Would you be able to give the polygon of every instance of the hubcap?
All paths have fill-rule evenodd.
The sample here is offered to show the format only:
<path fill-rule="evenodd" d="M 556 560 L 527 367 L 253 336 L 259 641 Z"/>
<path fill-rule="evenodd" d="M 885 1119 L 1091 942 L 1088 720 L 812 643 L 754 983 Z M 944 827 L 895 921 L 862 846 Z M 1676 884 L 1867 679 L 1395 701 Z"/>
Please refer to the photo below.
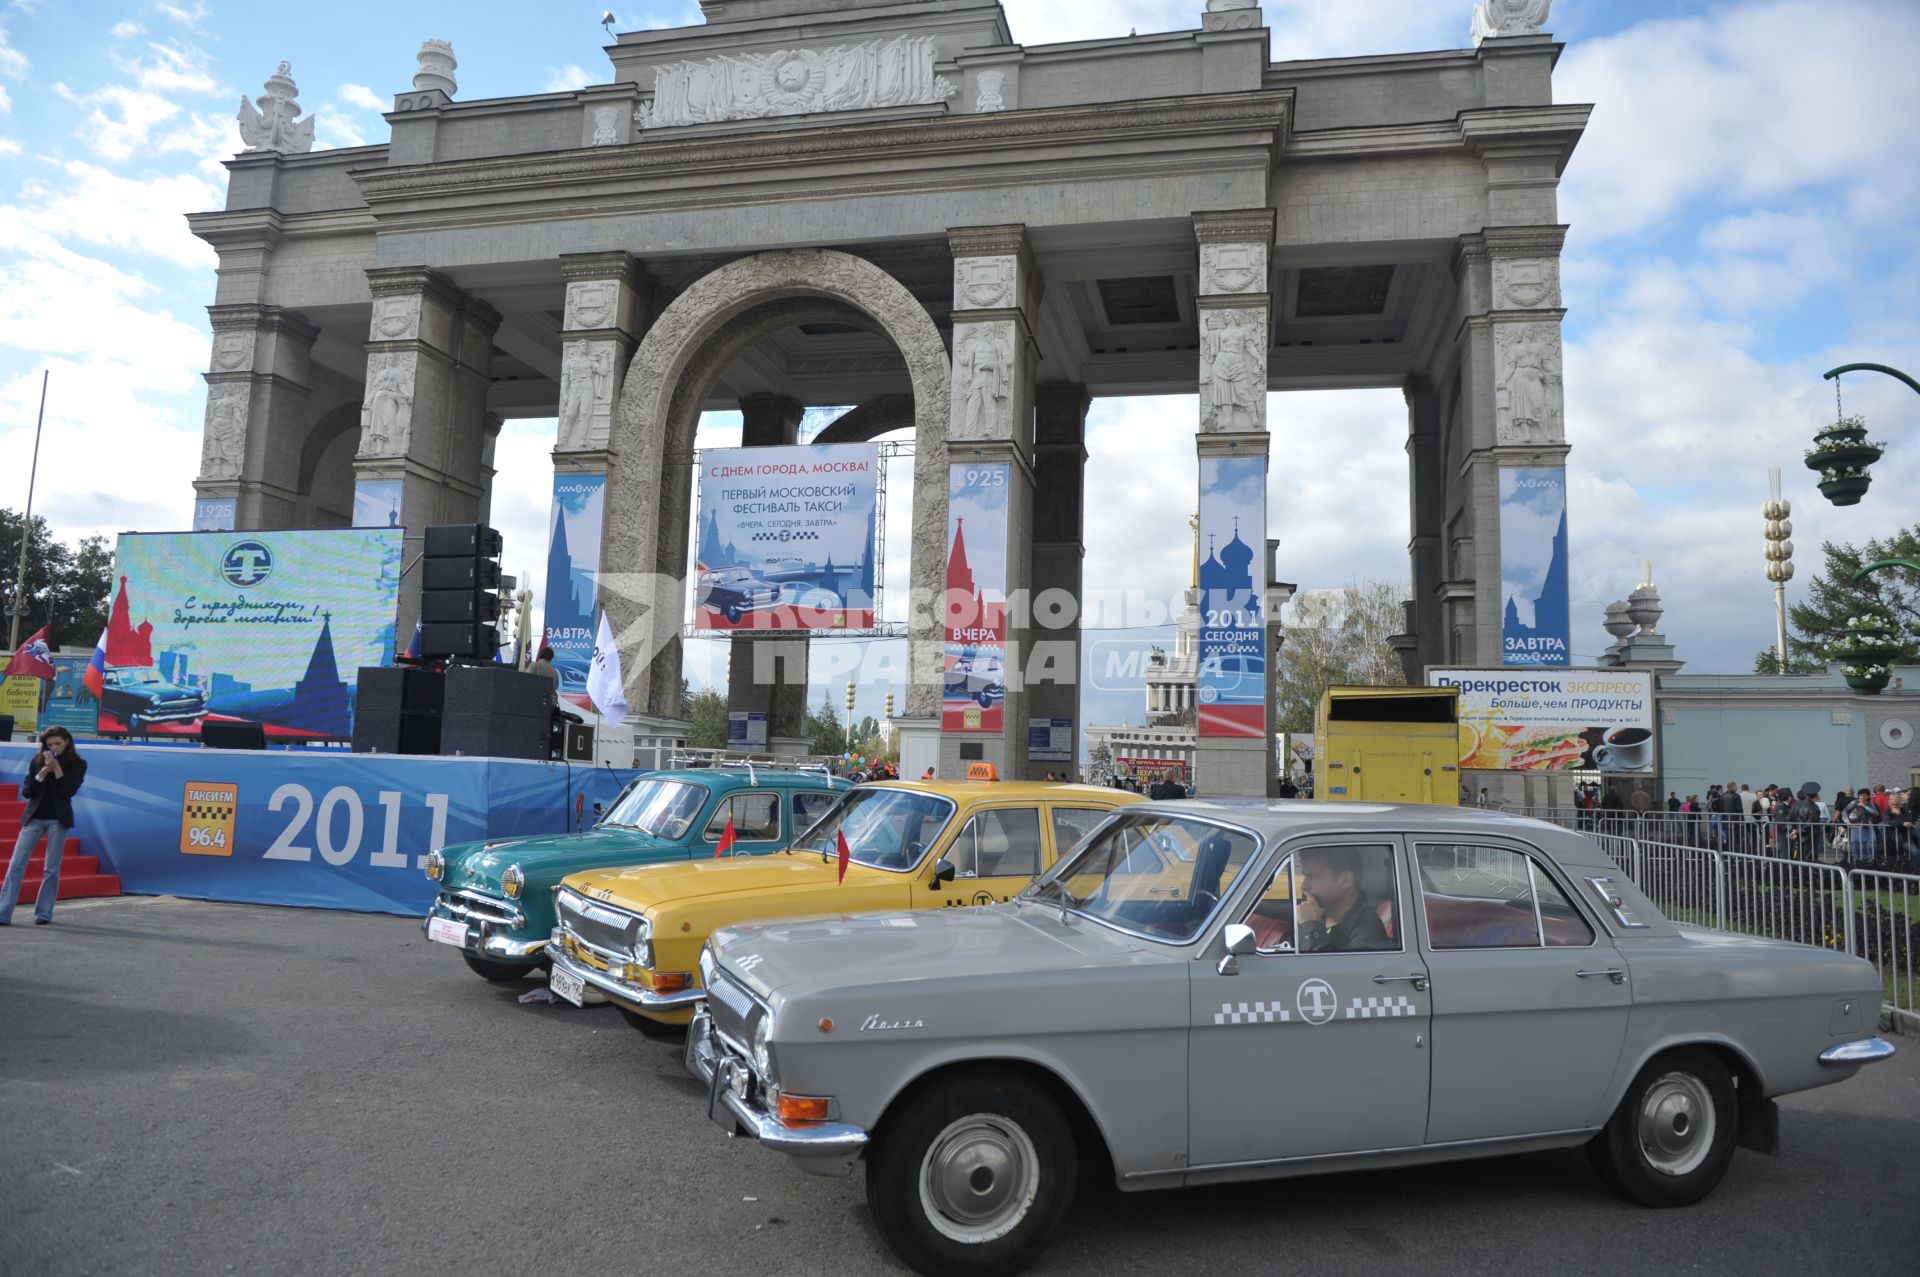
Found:
<path fill-rule="evenodd" d="M 978 1244 L 1000 1239 L 1020 1224 L 1032 1206 L 1038 1187 L 1038 1156 L 1030 1139 L 1017 1124 L 998 1114 L 975 1114 L 953 1121 L 931 1143 L 921 1165 L 919 1184 L 922 1208 L 929 1222 L 944 1236 L 963 1243 Z"/>
<path fill-rule="evenodd" d="M 1640 1147 L 1649 1165 L 1655 1170 L 1674 1177 L 1688 1174 L 1702 1164 L 1713 1145 L 1717 1119 L 1712 1098 L 1705 1084 L 1693 1075 L 1675 1072 L 1660 1077 L 1647 1089 L 1640 1107 L 1637 1131 Z"/>

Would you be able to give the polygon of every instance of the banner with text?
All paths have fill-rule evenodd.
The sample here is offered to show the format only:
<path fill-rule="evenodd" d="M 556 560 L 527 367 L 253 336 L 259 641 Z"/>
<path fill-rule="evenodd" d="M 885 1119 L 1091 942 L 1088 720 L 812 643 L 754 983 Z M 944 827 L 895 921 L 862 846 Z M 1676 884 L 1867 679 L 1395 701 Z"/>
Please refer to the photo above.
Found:
<path fill-rule="evenodd" d="M 942 730 L 1000 732 L 1004 724 L 1010 466 L 1005 462 L 950 465 L 949 483 L 948 560 L 945 580 Z"/>
<path fill-rule="evenodd" d="M 1201 457 L 1199 527 L 1203 557 L 1199 570 L 1200 618 L 1197 677 L 1198 735 L 1203 738 L 1266 738 L 1266 675 L 1264 610 L 1266 461 L 1265 457 Z"/>
<path fill-rule="evenodd" d="M 395 528 L 225 533 L 121 534 L 116 550 L 117 578 L 106 637 L 106 677 L 98 712 L 102 732 L 197 737 L 205 721 L 259 723 L 271 739 L 350 739 L 357 668 L 392 662 L 404 533 Z"/>
<path fill-rule="evenodd" d="M 563 832 L 592 826 L 594 804 L 609 805 L 636 772 L 508 760 L 355 755 L 333 750 L 244 752 L 99 744 L 87 750 L 88 776 L 75 805 L 76 837 L 86 854 L 100 856 L 128 892 L 214 900 L 423 915 L 438 889 L 423 873 L 427 852 L 457 842 Z M 0 744 L 0 780 L 10 789 L 25 773 L 32 747 Z"/>
<path fill-rule="evenodd" d="M 591 668 L 595 641 L 606 474 L 596 473 L 555 473 L 543 618 L 544 643 L 555 651 L 552 662 L 560 674 L 560 695 L 578 704 L 587 705 L 587 677 Z"/>
<path fill-rule="evenodd" d="M 1651 673 L 1603 670 L 1534 671 L 1447 669 L 1427 671 L 1428 686 L 1457 688 L 1459 695 L 1461 769 L 1536 771 L 1596 770 L 1604 772 L 1647 773 L 1654 768 L 1654 703 Z"/>
<path fill-rule="evenodd" d="M 85 685 L 85 672 L 90 658 L 74 655 L 57 655 L 51 658 L 57 674 L 47 688 L 47 696 L 41 712 L 41 726 L 64 726 L 78 738 L 96 736 L 99 705 L 91 690 Z"/>
<path fill-rule="evenodd" d="M 696 550 L 695 623 L 700 629 L 865 629 L 873 624 L 876 581 L 874 560 L 880 472 L 878 445 L 846 444 L 703 450 L 699 482 L 700 514 Z"/>
<path fill-rule="evenodd" d="M 1518 467 L 1499 470 L 1499 487 L 1503 660 L 1506 666 L 1568 666 L 1571 656 L 1566 477 L 1564 467 Z"/>

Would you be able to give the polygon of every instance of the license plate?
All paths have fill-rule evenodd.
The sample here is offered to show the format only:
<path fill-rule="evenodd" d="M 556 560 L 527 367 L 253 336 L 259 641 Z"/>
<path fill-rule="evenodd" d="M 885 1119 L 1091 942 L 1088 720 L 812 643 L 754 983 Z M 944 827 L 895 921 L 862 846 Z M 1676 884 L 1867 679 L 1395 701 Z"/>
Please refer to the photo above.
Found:
<path fill-rule="evenodd" d="M 466 948 L 467 927 L 464 922 L 436 917 L 429 920 L 427 933 L 430 940 L 458 947 Z"/>
<path fill-rule="evenodd" d="M 550 971 L 549 980 L 550 988 L 561 997 L 576 1006 L 584 1006 L 585 986 L 585 979 L 556 967 Z"/>

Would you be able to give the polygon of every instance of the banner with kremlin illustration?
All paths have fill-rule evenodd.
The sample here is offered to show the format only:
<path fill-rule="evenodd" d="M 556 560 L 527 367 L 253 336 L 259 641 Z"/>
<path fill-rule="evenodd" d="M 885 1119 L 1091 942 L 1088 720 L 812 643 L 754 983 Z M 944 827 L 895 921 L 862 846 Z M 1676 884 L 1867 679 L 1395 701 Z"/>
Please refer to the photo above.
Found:
<path fill-rule="evenodd" d="M 586 685 L 595 643 L 606 474 L 598 472 L 561 472 L 554 475 L 548 559 L 545 582 L 543 643 L 554 650 L 552 662 L 559 674 L 561 695 L 584 707 L 588 702 Z"/>
<path fill-rule="evenodd" d="M 270 740 L 330 740 L 351 738 L 356 669 L 392 663 L 404 530 L 383 528 L 272 532 L 123 533 L 116 546 L 116 581 L 104 649 L 105 670 L 98 708 L 98 728 L 104 734 L 197 737 L 207 722 L 259 723 Z"/>
<path fill-rule="evenodd" d="M 1564 467 L 1508 467 L 1499 471 L 1501 590 L 1503 600 L 1502 663 L 1507 666 L 1567 666 L 1571 664 L 1566 475 Z"/>
<path fill-rule="evenodd" d="M 1006 640 L 1009 466 L 1005 463 L 955 464 L 950 467 L 949 511 L 949 555 L 946 575 L 944 673 L 942 728 L 946 731 L 999 732 L 1004 722 Z"/>
<path fill-rule="evenodd" d="M 1257 457 L 1202 457 L 1200 461 L 1200 533 L 1203 555 L 1198 582 L 1201 593 L 1197 679 L 1198 735 L 1203 738 L 1266 738 L 1266 668 L 1264 619 L 1266 458 Z"/>

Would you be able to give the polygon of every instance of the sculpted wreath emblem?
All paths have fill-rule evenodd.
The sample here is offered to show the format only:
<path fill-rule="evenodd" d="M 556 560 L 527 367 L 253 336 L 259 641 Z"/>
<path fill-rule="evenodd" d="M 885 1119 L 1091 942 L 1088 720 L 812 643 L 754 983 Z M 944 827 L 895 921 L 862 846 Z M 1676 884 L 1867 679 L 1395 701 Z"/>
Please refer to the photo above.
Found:
<path fill-rule="evenodd" d="M 765 101 L 778 112 L 795 112 L 816 103 L 819 99 L 824 82 L 824 72 L 818 53 L 804 50 L 791 50 L 775 54 L 767 62 L 761 73 L 761 90 Z"/>

